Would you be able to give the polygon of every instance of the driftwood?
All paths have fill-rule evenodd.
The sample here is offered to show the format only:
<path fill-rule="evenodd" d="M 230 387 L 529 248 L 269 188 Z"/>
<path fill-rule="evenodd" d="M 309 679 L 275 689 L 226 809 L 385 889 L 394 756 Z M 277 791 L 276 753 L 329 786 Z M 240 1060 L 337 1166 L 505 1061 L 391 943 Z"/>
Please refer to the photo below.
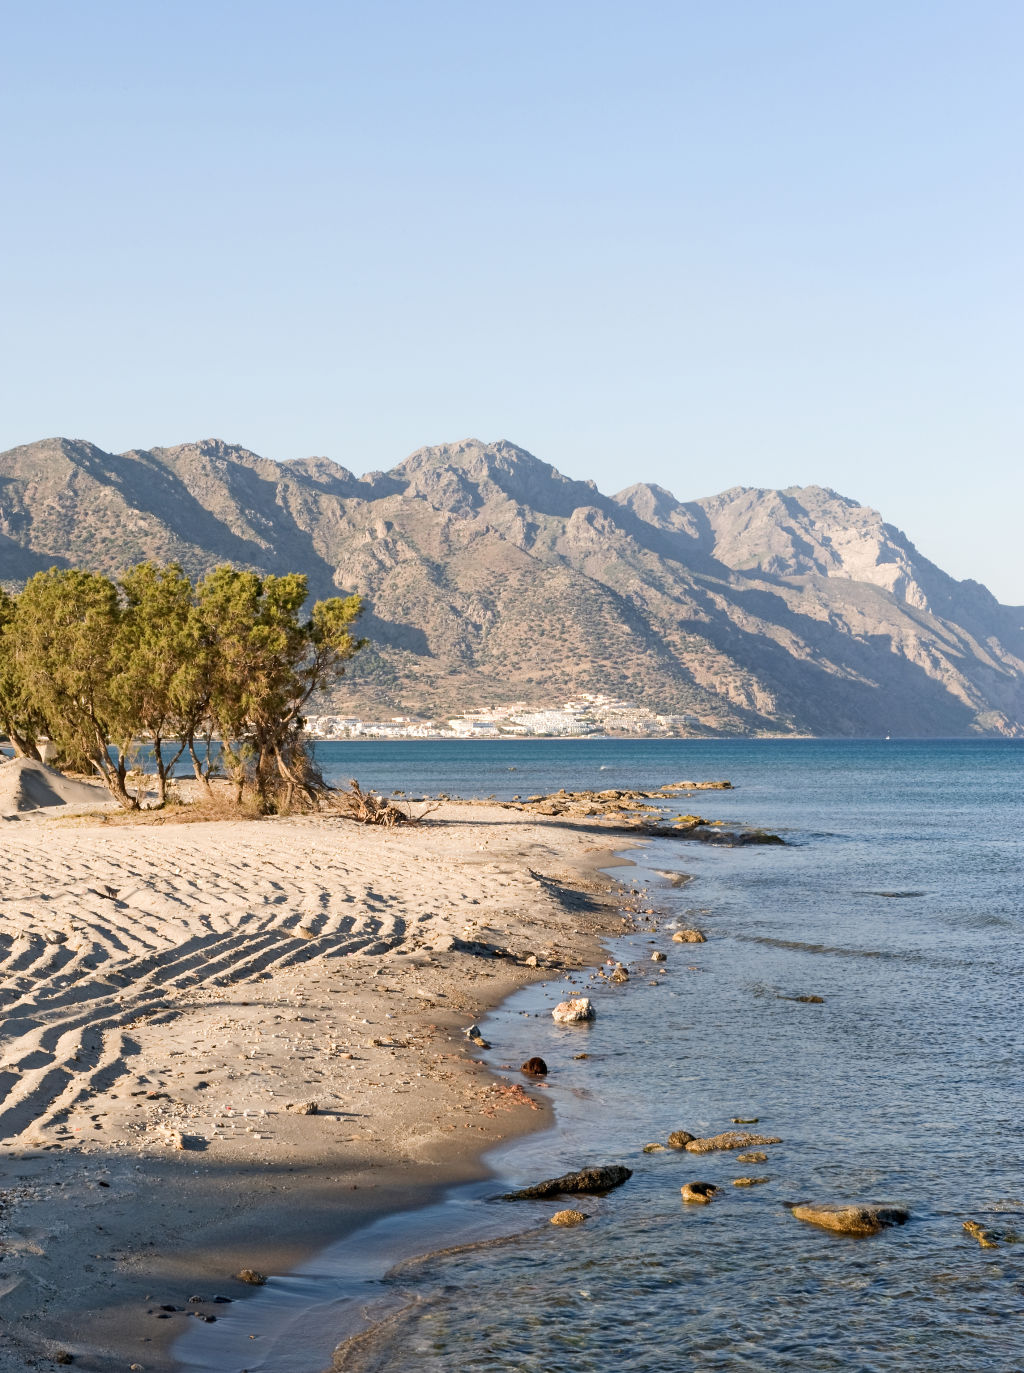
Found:
<path fill-rule="evenodd" d="M 406 824 L 417 824 L 431 811 L 437 808 L 437 803 L 427 805 L 415 815 L 410 808 L 403 808 L 392 801 L 362 790 L 357 780 L 350 779 L 347 791 L 338 791 L 332 799 L 333 805 L 349 818 L 365 824 L 379 825 L 389 828 Z"/>

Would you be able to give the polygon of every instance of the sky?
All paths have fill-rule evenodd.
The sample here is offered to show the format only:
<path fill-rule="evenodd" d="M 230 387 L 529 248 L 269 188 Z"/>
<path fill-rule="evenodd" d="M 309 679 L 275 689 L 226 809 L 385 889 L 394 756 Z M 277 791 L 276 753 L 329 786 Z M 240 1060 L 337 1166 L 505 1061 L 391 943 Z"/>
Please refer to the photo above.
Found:
<path fill-rule="evenodd" d="M 359 472 L 390 467 L 420 446 L 465 438 L 508 439 L 609 493 L 646 479 L 688 500 L 735 486 L 825 485 L 876 508 L 951 574 L 983 581 L 1005 602 L 1024 604 L 1022 414 L 1022 63 L 1024 8 L 1017 0 L 629 0 L 521 0 L 515 5 L 403 0 L 201 0 L 163 4 L 0 1 L 0 449 L 62 433 L 115 452 L 216 436 L 278 459 L 324 454 Z"/>

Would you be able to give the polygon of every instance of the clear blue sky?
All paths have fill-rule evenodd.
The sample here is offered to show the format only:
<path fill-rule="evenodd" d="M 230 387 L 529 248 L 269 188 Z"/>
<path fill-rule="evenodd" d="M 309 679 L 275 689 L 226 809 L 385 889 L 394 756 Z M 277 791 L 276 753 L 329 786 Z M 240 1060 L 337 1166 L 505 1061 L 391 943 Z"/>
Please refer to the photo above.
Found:
<path fill-rule="evenodd" d="M 279 459 L 324 453 L 359 471 L 390 466 L 418 446 L 462 437 L 507 438 L 609 492 L 647 478 L 688 499 L 736 485 L 824 484 L 877 507 L 951 573 L 983 579 L 1005 601 L 1024 602 L 1022 435 L 1022 70 L 1024 6 L 1015 0 L 770 0 L 472 3 L 345 0 L 8 3 L 0 53 L 1 448 L 60 432 L 115 450 L 217 436 Z"/>

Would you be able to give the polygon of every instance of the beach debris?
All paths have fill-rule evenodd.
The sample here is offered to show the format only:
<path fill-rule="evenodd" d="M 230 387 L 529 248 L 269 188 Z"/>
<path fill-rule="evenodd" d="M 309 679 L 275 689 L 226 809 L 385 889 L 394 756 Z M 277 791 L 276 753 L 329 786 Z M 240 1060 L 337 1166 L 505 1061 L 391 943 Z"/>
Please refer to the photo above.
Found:
<path fill-rule="evenodd" d="M 651 961 L 660 962 L 666 961 L 666 954 L 660 950 L 656 950 L 651 955 Z"/>
<path fill-rule="evenodd" d="M 698 930 L 694 929 L 681 929 L 674 932 L 672 936 L 673 942 L 686 943 L 702 943 L 706 942 L 706 936 Z"/>
<path fill-rule="evenodd" d="M 257 1270 L 249 1268 L 244 1268 L 235 1275 L 237 1280 L 241 1281 L 249 1285 L 258 1286 L 265 1285 L 267 1280 L 265 1276 Z"/>
<path fill-rule="evenodd" d="M 766 1161 L 769 1155 L 762 1151 L 751 1151 L 737 1156 L 737 1161 L 745 1163 L 754 1163 Z"/>
<path fill-rule="evenodd" d="M 576 1226 L 585 1222 L 589 1218 L 586 1214 L 576 1210 L 567 1209 L 556 1212 L 550 1219 L 551 1224 L 564 1227 Z"/>
<path fill-rule="evenodd" d="M 314 1115 L 318 1114 L 318 1103 L 315 1101 L 308 1101 L 304 1102 L 298 1102 L 288 1103 L 285 1108 L 287 1112 L 300 1115 Z"/>
<path fill-rule="evenodd" d="M 541 1057 L 531 1057 L 521 1065 L 521 1072 L 530 1076 L 545 1076 L 548 1072 L 548 1068 L 546 1063 Z"/>
<path fill-rule="evenodd" d="M 750 1118 L 732 1117 L 732 1123 L 737 1124 L 754 1124 L 759 1123 L 759 1118 L 755 1117 Z"/>
<path fill-rule="evenodd" d="M 505 1194 L 502 1199 L 540 1199 L 562 1194 L 585 1193 L 603 1193 L 621 1185 L 632 1176 L 632 1170 L 619 1164 L 586 1168 L 544 1181 L 526 1188 Z"/>
<path fill-rule="evenodd" d="M 886 1227 L 904 1224 L 909 1218 L 909 1213 L 905 1208 L 891 1205 L 849 1205 L 805 1202 L 801 1203 L 786 1203 L 795 1218 L 834 1232 L 858 1236 L 874 1235 Z"/>
<path fill-rule="evenodd" d="M 696 1138 L 693 1134 L 684 1130 L 678 1130 L 669 1134 L 667 1140 L 668 1147 L 675 1150 L 683 1150 L 685 1146 Z"/>
<path fill-rule="evenodd" d="M 704 1153 L 721 1150 L 746 1149 L 750 1147 L 781 1143 L 781 1138 L 754 1134 L 738 1131 L 728 1131 L 711 1137 L 697 1138 L 688 1141 L 684 1146 L 687 1151 L 694 1153 Z"/>
<path fill-rule="evenodd" d="M 576 1023 L 589 1021 L 595 1018 L 595 1010 L 589 998 L 581 997 L 567 1000 L 558 1004 L 552 1012 L 552 1016 L 555 1021 L 561 1023 Z"/>
<path fill-rule="evenodd" d="M 758 1177 L 740 1177 L 732 1180 L 732 1185 L 736 1187 L 746 1187 L 760 1185 L 771 1181 L 770 1177 L 764 1176 Z"/>
<path fill-rule="evenodd" d="M 684 1202 L 695 1204 L 708 1204 L 719 1190 L 717 1186 L 708 1182 L 698 1181 L 685 1184 L 680 1188 L 681 1195 Z"/>

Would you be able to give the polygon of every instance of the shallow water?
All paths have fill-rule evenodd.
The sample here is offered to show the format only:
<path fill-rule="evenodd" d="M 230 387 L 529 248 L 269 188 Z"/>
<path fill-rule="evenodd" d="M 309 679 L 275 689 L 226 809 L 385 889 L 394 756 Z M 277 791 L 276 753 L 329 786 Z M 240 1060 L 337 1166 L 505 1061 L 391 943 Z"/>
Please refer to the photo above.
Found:
<path fill-rule="evenodd" d="M 1023 1368 L 1024 1243 L 983 1250 L 961 1230 L 965 1218 L 1024 1233 L 1020 1003 L 1024 914 L 1020 782 L 1024 746 L 1004 743 L 899 744 L 745 741 L 725 745 L 513 743 L 532 792 L 562 785 L 633 785 L 697 775 L 730 776 L 738 790 L 700 797 L 703 814 L 767 824 L 786 833 L 787 848 L 733 850 L 662 839 L 632 853 L 644 866 L 615 874 L 649 890 L 659 929 L 615 940 L 612 952 L 635 971 L 625 987 L 594 985 L 588 977 L 523 990 L 486 1022 L 491 1062 L 515 1066 L 534 1053 L 547 1059 L 559 1126 L 492 1156 L 499 1182 L 460 1190 L 448 1204 L 362 1232 L 319 1260 L 323 1329 L 305 1350 L 293 1330 L 288 1362 L 238 1363 L 242 1367 L 314 1372 L 332 1318 L 340 1335 L 360 1302 L 381 1299 L 394 1309 L 372 1343 L 351 1354 L 345 1368 L 509 1373 L 513 1370 L 822 1369 L 907 1371 L 942 1367 L 1004 1373 Z M 605 1198 L 584 1198 L 585 1226 L 559 1231 L 546 1223 L 561 1202 L 495 1202 L 496 1192 L 592 1162 L 625 1162 L 633 1179 Z M 793 1220 L 783 1200 L 899 1202 L 913 1214 L 907 1225 L 864 1240 L 835 1236 Z M 732 1117 L 759 1118 L 754 1130 L 783 1137 L 764 1164 L 740 1164 L 733 1154 L 642 1153 L 643 1145 L 682 1127 L 700 1135 L 731 1128 Z M 559 998 L 586 989 L 599 1015 L 590 1026 L 556 1027 L 548 1011 Z M 700 1178 L 722 1187 L 710 1207 L 687 1207 L 679 1184 Z M 468 1245 L 385 1274 L 386 1255 Z M 676 924 L 696 925 L 709 935 L 704 946 L 672 943 Z M 508 1226 L 529 1231 L 495 1245 L 476 1242 Z M 506 762 L 493 759 L 481 769 L 483 795 Z M 732 1188 L 734 1176 L 770 1176 L 764 1186 Z M 376 746 L 389 766 L 410 767 L 389 745 Z M 568 776 L 554 751 L 578 760 L 580 776 Z M 364 768 L 363 785 L 394 786 Z M 263 1302 L 273 1344 L 273 1294 Z M 692 873 L 691 883 L 672 885 L 672 872 Z M 823 1005 L 788 999 L 812 993 Z M 444 778 L 433 790 L 461 790 Z"/>

